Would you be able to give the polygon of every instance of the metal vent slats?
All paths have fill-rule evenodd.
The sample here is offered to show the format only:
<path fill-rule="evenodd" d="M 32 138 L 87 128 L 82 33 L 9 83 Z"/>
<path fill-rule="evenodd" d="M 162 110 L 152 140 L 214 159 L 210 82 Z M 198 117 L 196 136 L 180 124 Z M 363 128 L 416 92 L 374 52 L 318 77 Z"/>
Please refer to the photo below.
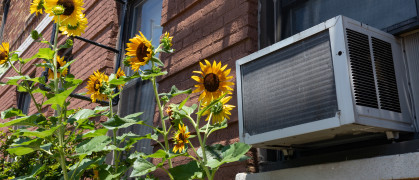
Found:
<path fill-rule="evenodd" d="M 346 29 L 351 68 L 355 100 L 357 105 L 365 106 L 374 108 L 378 108 L 378 103 L 376 93 L 376 89 L 372 64 L 371 57 L 369 42 L 369 38 L 367 35 L 348 29 Z"/>
<path fill-rule="evenodd" d="M 326 31 L 296 43 L 267 55 L 246 65 L 242 66 L 243 111 L 244 127 L 246 133 L 253 135 L 293 126 L 325 119 L 335 116 L 338 111 L 333 69 L 330 46 L 329 35 Z"/>
<path fill-rule="evenodd" d="M 401 112 L 399 99 L 396 79 L 394 67 L 393 57 L 392 53 L 391 44 L 382 40 L 372 37 L 372 46 L 376 71 L 376 75 L 379 94 L 380 105 L 382 110 L 383 109 L 397 112 Z"/>

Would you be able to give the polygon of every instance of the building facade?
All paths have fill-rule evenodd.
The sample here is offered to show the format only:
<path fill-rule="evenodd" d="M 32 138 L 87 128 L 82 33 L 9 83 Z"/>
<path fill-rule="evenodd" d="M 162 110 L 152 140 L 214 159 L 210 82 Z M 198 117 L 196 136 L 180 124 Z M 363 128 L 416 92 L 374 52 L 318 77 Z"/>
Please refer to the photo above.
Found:
<path fill-rule="evenodd" d="M 76 93 L 86 92 L 85 86 L 90 75 L 97 70 L 110 74 L 121 66 L 129 76 L 132 72 L 122 64 L 127 41 L 140 31 L 156 45 L 163 32 L 169 32 L 173 39 L 174 53 L 159 55 L 168 74 L 158 80 L 159 92 L 168 92 L 173 84 L 180 89 L 193 88 L 195 81 L 191 79 L 192 71 L 199 70 L 199 63 L 205 59 L 220 61 L 232 69 L 231 74 L 236 74 L 236 61 L 260 50 L 301 32 L 338 15 L 342 15 L 367 24 L 395 36 L 403 48 L 405 58 L 413 62 L 410 72 L 412 84 L 419 84 L 415 67 L 419 64 L 414 59 L 419 57 L 419 15 L 419 0 L 406 0 L 402 2 L 395 0 L 383 2 L 379 0 L 345 0 L 339 1 L 323 0 L 148 0 L 84 0 L 84 12 L 89 22 L 85 33 L 79 38 L 74 38 L 74 47 L 62 54 L 78 60 L 71 65 L 70 71 L 76 78 L 83 79 L 84 83 L 76 89 Z M 407 160 L 412 158 L 409 153 L 417 154 L 417 131 L 402 134 L 399 139 L 370 139 L 313 149 L 301 149 L 283 146 L 283 150 L 252 149 L 248 152 L 249 160 L 225 165 L 219 170 L 217 179 L 232 179 L 236 178 L 247 179 L 276 179 L 280 177 L 286 178 L 309 179 L 313 177 L 328 179 L 335 179 L 342 176 L 357 179 L 418 178 L 419 174 L 412 172 L 404 166 L 415 167 L 416 163 Z M 43 34 L 45 39 L 49 40 L 54 28 L 49 17 L 45 14 L 38 16 L 29 13 L 30 1 L 3 0 L 0 14 L 2 18 L 1 36 L 2 42 L 9 42 L 12 50 L 18 50 L 23 58 L 31 57 L 42 45 L 33 42 L 30 37 L 31 30 L 36 29 Z M 158 114 L 151 90 L 151 85 L 148 81 L 134 80 L 127 83 L 115 108 L 121 116 L 142 111 L 146 113 L 141 116 L 151 125 L 160 125 Z M 0 86 L 0 112 L 15 106 L 30 114 L 36 112 L 34 105 L 26 95 L 9 86 Z M 229 144 L 240 141 L 238 108 L 234 108 L 227 128 L 216 132 L 208 139 L 208 143 Z M 386 171 L 397 175 L 369 174 L 367 170 L 353 175 L 347 170 L 355 166 L 361 167 L 377 165 L 376 161 L 380 163 L 386 163 L 390 165 L 372 167 L 370 171 L 383 171 L 394 162 L 400 160 L 396 165 L 405 171 Z M 149 141 L 142 141 L 134 145 L 135 149 L 149 153 L 158 150 L 158 146 Z M 70 107 L 92 108 L 98 105 L 87 100 L 73 98 Z M 142 134 L 148 133 L 152 130 L 139 126 L 133 126 L 124 130 Z M 26 74 L 35 77 L 41 76 L 43 71 L 37 70 L 31 66 L 24 67 Z M 6 81 L 6 77 L 16 75 L 9 69 L 0 69 L 0 82 Z M 418 89 L 412 88 L 412 102 L 419 102 Z M 175 158 L 174 165 L 187 164 L 187 159 Z M 158 170 L 153 174 L 162 179 L 168 178 L 163 171 Z M 303 176 L 304 173 L 315 174 L 318 171 L 331 176 Z M 230 102 L 237 106 L 237 91 Z M 198 102 L 198 95 L 191 95 L 191 102 Z M 174 99 L 175 104 L 181 102 L 185 98 L 181 96 Z M 53 110 L 48 107 L 43 107 L 45 112 L 52 114 Z M 61 35 L 58 43 L 63 43 L 67 37 Z M 419 113 L 418 104 L 413 110 Z M 287 154 L 289 149 L 293 149 L 293 154 Z M 417 118 L 413 118 L 414 124 L 418 124 Z M 152 163 L 160 163 L 154 159 Z M 236 77 L 232 80 L 237 84 Z M 325 164 L 333 162 L 338 164 Z"/>
<path fill-rule="evenodd" d="M 158 80 L 159 92 L 169 91 L 173 84 L 182 89 L 193 88 L 195 83 L 191 78 L 193 70 L 199 70 L 199 63 L 206 59 L 220 61 L 228 66 L 234 75 L 235 60 L 247 55 L 257 50 L 257 0 L 211 1 L 187 0 L 183 1 L 161 0 L 84 0 L 84 12 L 88 21 L 88 26 L 80 38 L 74 38 L 74 47 L 66 52 L 62 52 L 61 56 L 72 56 L 66 58 L 77 59 L 70 67 L 70 73 L 85 81 L 73 93 L 83 93 L 89 76 L 96 70 L 110 74 L 121 66 L 129 76 L 132 72 L 128 67 L 123 67 L 123 61 L 127 41 L 140 31 L 155 44 L 159 44 L 158 40 L 164 32 L 169 32 L 173 39 L 173 47 L 176 51 L 169 55 L 161 55 L 160 59 L 164 62 L 168 74 Z M 29 33 L 35 28 L 46 40 L 50 40 L 54 28 L 50 17 L 46 14 L 36 16 L 29 12 L 30 1 L 5 0 L 2 4 L 2 20 L 3 42 L 9 42 L 12 50 L 18 50 L 22 58 L 29 58 L 40 48 L 46 48 L 43 44 L 33 42 Z M 159 125 L 153 95 L 151 89 L 151 83 L 137 79 L 129 82 L 121 93 L 119 101 L 115 108 L 121 116 L 141 111 L 146 113 L 141 116 L 150 124 Z M 1 86 L 0 91 L 0 111 L 13 107 L 19 108 L 30 114 L 36 113 L 36 109 L 29 97 L 10 86 Z M 228 124 L 228 128 L 215 133 L 208 139 L 208 143 L 230 144 L 239 141 L 237 110 L 234 110 Z M 219 179 L 233 179 L 238 172 L 255 172 L 254 149 L 247 154 L 253 158 L 244 162 L 228 164 L 219 170 Z M 134 145 L 136 150 L 151 153 L 158 149 L 157 144 L 153 144 L 149 141 L 142 141 Z M 90 101 L 77 98 L 72 98 L 70 107 L 92 108 L 98 105 Z M 44 71 L 31 66 L 24 66 L 24 72 L 33 77 L 40 77 Z M 140 126 L 133 126 L 123 130 L 144 134 L 151 132 L 151 130 Z M 5 82 L 7 77 L 16 75 L 12 70 L 6 68 L 1 70 L 0 82 Z M 154 175 L 162 179 L 169 178 L 163 172 L 156 171 Z M 175 165 L 187 163 L 186 159 L 179 158 L 174 160 Z M 59 44 L 64 43 L 67 37 L 59 35 Z M 44 107 L 44 112 L 52 114 L 53 110 L 49 107 Z M 198 95 L 191 95 L 191 102 L 197 102 Z M 183 97 L 179 97 L 173 103 L 179 103 Z M 232 96 L 234 105 L 236 96 Z"/>

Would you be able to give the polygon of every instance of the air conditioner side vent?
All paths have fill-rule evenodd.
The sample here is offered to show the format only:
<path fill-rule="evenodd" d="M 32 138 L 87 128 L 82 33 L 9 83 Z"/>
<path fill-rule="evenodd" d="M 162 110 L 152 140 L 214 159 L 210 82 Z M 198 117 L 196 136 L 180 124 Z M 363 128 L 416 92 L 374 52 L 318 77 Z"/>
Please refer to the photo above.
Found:
<path fill-rule="evenodd" d="M 380 101 L 380 105 L 381 109 L 383 109 L 397 112 L 401 112 L 400 104 L 399 99 L 396 79 L 393 59 L 392 50 L 391 44 L 382 40 L 372 37 L 372 46 L 375 66 L 376 76 L 377 79 L 378 93 Z"/>
<path fill-rule="evenodd" d="M 375 108 L 378 108 L 378 101 L 377 99 L 375 82 L 369 43 L 369 39 L 368 35 L 354 31 L 350 29 L 346 29 L 347 38 L 348 46 L 350 61 L 350 66 L 352 74 L 354 98 L 357 105 Z"/>

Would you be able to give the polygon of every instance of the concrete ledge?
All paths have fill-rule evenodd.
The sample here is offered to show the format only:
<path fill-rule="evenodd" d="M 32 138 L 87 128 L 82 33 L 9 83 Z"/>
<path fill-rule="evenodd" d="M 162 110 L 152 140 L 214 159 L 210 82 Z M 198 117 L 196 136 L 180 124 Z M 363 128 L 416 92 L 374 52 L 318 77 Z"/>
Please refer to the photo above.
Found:
<path fill-rule="evenodd" d="M 310 180 L 317 179 L 328 180 L 363 179 L 392 179 L 419 178 L 419 152 L 411 153 L 362 159 L 346 161 L 334 163 L 321 164 L 295 168 L 284 169 L 275 171 L 251 174 L 242 173 L 236 174 L 236 180 L 270 180 L 285 179 Z"/>

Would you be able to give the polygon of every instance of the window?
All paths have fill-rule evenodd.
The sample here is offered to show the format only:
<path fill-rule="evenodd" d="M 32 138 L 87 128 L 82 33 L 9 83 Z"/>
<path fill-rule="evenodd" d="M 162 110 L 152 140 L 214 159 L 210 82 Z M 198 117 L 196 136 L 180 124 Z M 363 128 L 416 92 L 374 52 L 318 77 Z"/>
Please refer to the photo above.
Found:
<path fill-rule="evenodd" d="M 29 93 L 25 92 L 19 92 L 18 95 L 18 101 L 17 103 L 18 109 L 22 110 L 23 114 L 28 114 L 31 98 Z"/>
<path fill-rule="evenodd" d="M 260 10 L 261 16 L 264 20 L 260 19 L 261 39 L 260 44 L 262 48 L 271 44 L 269 40 L 275 39 L 276 42 L 303 31 L 311 27 L 338 15 L 342 15 L 353 19 L 379 29 L 395 34 L 417 27 L 419 23 L 418 22 L 417 0 L 388 0 L 384 1 L 380 0 L 370 0 L 366 1 L 362 0 L 279 0 L 268 0 L 266 1 L 260 0 L 261 8 Z M 266 38 L 262 33 L 267 33 L 268 29 L 273 29 L 274 33 L 270 33 Z"/>
<path fill-rule="evenodd" d="M 30 104 L 31 100 L 30 94 L 26 92 L 18 92 L 17 95 L 17 106 L 22 112 L 24 114 L 28 115 L 29 111 Z M 26 126 L 14 126 L 14 129 L 21 129 L 25 127 Z"/>
<path fill-rule="evenodd" d="M 128 35 L 125 41 L 126 42 L 141 31 L 148 40 L 153 39 L 152 43 L 154 47 L 158 46 L 160 37 L 162 34 L 162 27 L 160 26 L 162 5 L 162 0 L 136 0 L 131 3 L 129 7 Z M 152 84 L 150 81 L 142 81 L 138 78 L 127 83 L 122 92 L 121 93 L 120 108 L 119 112 L 122 117 L 136 112 L 145 112 L 139 117 L 152 126 L 153 122 L 155 109 L 155 102 Z M 140 151 L 147 153 L 152 153 L 152 148 L 150 144 L 150 140 L 143 140 L 134 145 L 134 149 Z M 134 125 L 125 129 L 126 132 L 132 132 L 140 135 L 144 135 L 151 132 L 152 130 L 144 126 Z M 130 67 L 123 67 L 127 75 L 131 75 L 134 73 Z M 147 67 L 143 67 L 140 69 L 149 68 Z"/>

